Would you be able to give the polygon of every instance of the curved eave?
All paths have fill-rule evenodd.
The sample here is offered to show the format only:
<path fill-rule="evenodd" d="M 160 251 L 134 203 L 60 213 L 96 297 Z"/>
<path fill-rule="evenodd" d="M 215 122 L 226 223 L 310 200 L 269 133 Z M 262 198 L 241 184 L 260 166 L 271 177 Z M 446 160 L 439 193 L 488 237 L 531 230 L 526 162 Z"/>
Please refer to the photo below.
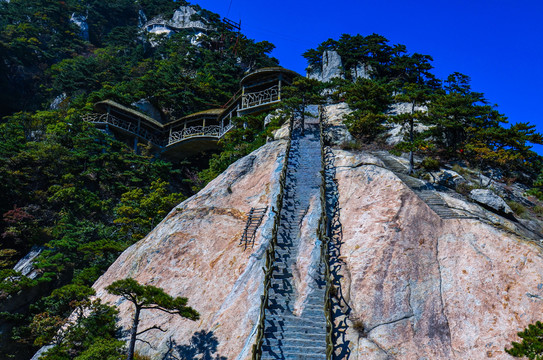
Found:
<path fill-rule="evenodd" d="M 281 67 L 267 67 L 265 68 L 258 69 L 248 74 L 241 79 L 240 84 L 242 86 L 248 82 L 252 82 L 259 79 L 267 76 L 271 74 L 284 74 L 288 75 L 293 78 L 301 75 L 294 71 Z"/>
<path fill-rule="evenodd" d="M 106 100 L 98 102 L 94 105 L 95 110 L 102 113 L 107 113 L 107 106 L 111 107 L 117 111 L 131 116 L 140 118 L 147 121 L 147 122 L 151 123 L 161 129 L 163 128 L 163 124 L 151 117 L 143 113 L 128 107 L 120 104 L 112 100 Z"/>
<path fill-rule="evenodd" d="M 216 108 L 214 109 L 210 109 L 187 115 L 183 117 L 170 122 L 167 124 L 168 126 L 174 124 L 181 122 L 184 122 L 189 120 L 193 120 L 201 118 L 217 118 L 226 110 L 222 108 Z"/>

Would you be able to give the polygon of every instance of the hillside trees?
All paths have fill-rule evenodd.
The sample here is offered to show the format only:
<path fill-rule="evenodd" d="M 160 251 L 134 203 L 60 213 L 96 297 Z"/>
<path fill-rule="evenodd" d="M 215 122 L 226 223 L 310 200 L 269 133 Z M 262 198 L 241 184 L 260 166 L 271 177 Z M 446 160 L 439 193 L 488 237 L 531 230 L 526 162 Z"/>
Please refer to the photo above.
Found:
<path fill-rule="evenodd" d="M 40 284 L 48 284 L 45 289 L 61 288 L 66 285 L 90 286 L 127 246 L 138 239 L 124 234 L 114 220 L 123 216 L 114 209 L 122 204 L 122 199 L 135 191 L 143 195 L 138 204 L 142 210 L 142 214 L 155 220 L 138 226 L 138 233 L 144 235 L 149 231 L 159 215 L 168 212 L 180 198 L 172 191 L 174 180 L 177 174 L 170 163 L 135 154 L 123 144 L 78 119 L 78 115 L 68 115 L 69 112 L 50 111 L 46 114 L 25 114 L 28 129 L 46 129 L 28 131 L 29 136 L 25 136 L 25 128 L 19 120 L 22 114 L 10 118 L 0 126 L 0 138 L 12 139 L 0 145 L 0 177 L 3 221 L 0 225 L 0 242 L 6 268 L 19 259 L 34 245 L 41 246 L 44 250 L 35 263 L 40 278 L 29 282 L 22 276 L 17 284 L 13 283 L 14 276 L 1 278 L 0 288 L 34 287 Z M 8 321 L 16 326 L 16 335 L 20 342 L 33 344 L 39 333 L 28 330 L 31 323 L 48 319 L 64 319 L 71 312 L 69 304 L 74 299 L 69 296 L 57 297 L 54 303 L 48 300 L 47 291 L 30 300 L 34 302 L 26 316 Z M 12 351 L 6 347 L 1 351 Z"/>
<path fill-rule="evenodd" d="M 147 234 L 157 222 L 191 191 L 184 180 L 186 169 L 199 170 L 213 167 L 208 154 L 195 158 L 191 162 L 173 165 L 156 156 L 138 155 L 122 143 L 81 120 L 82 115 L 92 110 L 94 102 L 110 99 L 129 105 L 141 99 L 147 99 L 170 119 L 224 104 L 239 89 L 239 81 L 247 68 L 277 65 L 277 60 L 268 56 L 274 46 L 266 41 L 258 43 L 224 27 L 217 15 L 197 7 L 198 16 L 211 26 L 211 30 L 194 45 L 189 32 L 179 32 L 151 47 L 138 35 L 138 10 L 143 10 L 148 18 L 163 12 L 166 18 L 171 17 L 173 9 L 187 3 L 161 0 L 97 2 L 69 0 L 51 3 L 40 0 L 14 0 L 0 3 L 0 83 L 6 95 L 0 99 L 0 116 L 8 115 L 0 123 L 0 300 L 22 291 L 28 294 L 16 313 L 0 314 L 3 330 L 1 337 L 0 357 L 17 356 L 27 359 L 42 340 L 37 340 L 44 325 L 52 330 L 72 312 L 70 295 L 77 299 L 77 291 L 65 292 L 68 296 L 52 295 L 53 290 L 76 285 L 84 292 L 107 268 L 125 248 Z M 262 129 L 262 118 L 257 118 L 254 129 L 244 129 L 231 135 L 239 139 L 211 172 L 213 177 L 231 162 L 264 143 L 267 135 Z M 30 279 L 10 269 L 33 245 L 42 252 L 34 262 L 36 279 Z M 72 13 L 88 16 L 90 42 L 80 38 L 80 29 L 69 21 Z M 49 101 L 62 94 L 67 95 L 57 110 L 49 110 Z M 248 138 L 256 142 L 246 144 Z"/>
<path fill-rule="evenodd" d="M 412 83 L 405 84 L 400 93 L 396 95 L 395 99 L 400 102 L 408 103 L 410 106 L 410 111 L 392 116 L 391 121 L 400 125 L 408 127 L 407 135 L 408 139 L 398 144 L 397 148 L 403 151 L 409 151 L 409 172 L 410 174 L 414 172 L 414 159 L 413 155 L 416 150 L 425 145 L 424 139 L 415 131 L 415 122 L 425 124 L 427 117 L 427 111 L 416 109 L 426 105 L 430 97 L 430 88 L 424 84 Z"/>
<path fill-rule="evenodd" d="M 179 297 L 173 297 L 165 293 L 162 289 L 149 285 L 140 285 L 136 280 L 129 278 L 121 280 L 117 280 L 105 288 L 111 294 L 121 296 L 132 303 L 135 309 L 132 325 L 130 332 L 130 338 L 126 360 L 133 360 L 134 356 L 134 350 L 137 336 L 154 329 L 162 331 L 166 331 L 157 326 L 154 326 L 138 332 L 139 318 L 142 310 L 157 310 L 171 314 L 175 314 L 187 319 L 194 320 L 200 319 L 198 312 L 187 305 L 187 298 Z"/>
<path fill-rule="evenodd" d="M 347 80 L 338 80 L 328 86 L 336 87 L 340 84 L 335 96 L 347 102 L 353 111 L 346 119 L 346 123 L 353 135 L 366 141 L 374 141 L 395 125 L 400 125 L 407 128 L 405 140 L 396 145 L 396 150 L 410 153 L 410 159 L 414 152 L 450 160 L 462 160 L 487 173 L 500 168 L 502 175 L 518 179 L 529 184 L 537 177 L 542 158 L 531 150 L 531 144 L 541 144 L 542 137 L 532 125 L 523 122 L 509 126 L 506 117 L 497 111 L 496 106 L 489 105 L 483 94 L 472 91 L 469 77 L 460 73 L 453 73 L 442 82 L 432 74 L 431 56 L 415 53 L 409 54 L 404 45 L 391 45 L 386 38 L 376 34 L 365 36 L 344 34 L 337 40 L 329 39 L 320 44 L 316 49 L 310 49 L 303 54 L 311 68 L 319 68 L 322 64 L 322 52 L 326 50 L 336 50 L 343 60 L 343 72 Z M 392 108 L 386 108 L 394 103 L 409 104 L 410 110 L 405 113 L 391 116 Z M 356 79 L 356 69 L 362 65 L 369 70 L 369 79 Z M 415 124 L 423 125 L 417 133 Z M 413 111 L 416 107 L 428 110 Z"/>

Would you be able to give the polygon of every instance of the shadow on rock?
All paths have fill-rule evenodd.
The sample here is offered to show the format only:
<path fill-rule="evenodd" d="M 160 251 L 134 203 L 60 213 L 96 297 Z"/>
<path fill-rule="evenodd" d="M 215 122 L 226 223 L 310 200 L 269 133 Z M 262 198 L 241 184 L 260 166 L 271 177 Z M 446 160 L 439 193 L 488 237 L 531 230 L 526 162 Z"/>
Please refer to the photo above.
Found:
<path fill-rule="evenodd" d="M 227 360 L 227 358 L 218 354 L 215 354 L 219 343 L 212 331 L 207 332 L 203 330 L 195 333 L 192 337 L 188 345 L 178 345 L 175 341 L 170 338 L 168 342 L 168 351 L 161 360 L 191 360 L 195 359 L 204 360 Z"/>

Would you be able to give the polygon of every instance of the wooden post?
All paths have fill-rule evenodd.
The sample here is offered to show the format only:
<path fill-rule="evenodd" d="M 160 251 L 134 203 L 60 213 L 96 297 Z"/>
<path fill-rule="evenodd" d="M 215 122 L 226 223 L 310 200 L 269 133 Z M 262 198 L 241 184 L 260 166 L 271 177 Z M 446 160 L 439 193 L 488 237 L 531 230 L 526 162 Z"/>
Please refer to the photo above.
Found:
<path fill-rule="evenodd" d="M 281 100 L 281 96 L 282 80 L 282 74 L 279 75 L 278 88 L 278 99 L 279 101 Z"/>
<path fill-rule="evenodd" d="M 134 152 L 136 152 L 137 154 L 138 150 L 137 146 L 138 144 L 138 138 L 140 134 L 141 126 L 141 120 L 142 119 L 138 118 L 137 127 L 136 136 L 134 138 Z"/>

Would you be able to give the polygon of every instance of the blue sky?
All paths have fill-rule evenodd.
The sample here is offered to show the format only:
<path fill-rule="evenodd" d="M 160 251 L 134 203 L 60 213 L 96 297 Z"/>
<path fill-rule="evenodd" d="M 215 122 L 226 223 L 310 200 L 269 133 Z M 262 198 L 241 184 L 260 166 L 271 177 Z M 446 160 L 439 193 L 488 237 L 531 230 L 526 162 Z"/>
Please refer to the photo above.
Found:
<path fill-rule="evenodd" d="M 543 2 L 532 0 L 457 0 L 453 1 L 435 0 L 320 1 L 292 1 L 202 0 L 193 2 L 207 9 L 236 21 L 241 20 L 243 33 L 257 41 L 267 40 L 276 45 L 273 55 L 280 60 L 281 65 L 303 74 L 306 66 L 302 53 L 329 38 L 337 39 L 342 33 L 367 35 L 373 33 L 383 35 L 393 43 L 405 44 L 410 53 L 417 52 L 433 56 L 434 73 L 441 79 L 456 71 L 469 75 L 472 80 L 472 89 L 485 94 L 490 103 L 498 105 L 498 110 L 506 115 L 511 122 L 529 122 L 537 126 L 538 132 L 543 133 L 543 112 L 539 109 L 543 101 Z M 537 146 L 537 151 L 543 155 L 543 146 Z"/>

